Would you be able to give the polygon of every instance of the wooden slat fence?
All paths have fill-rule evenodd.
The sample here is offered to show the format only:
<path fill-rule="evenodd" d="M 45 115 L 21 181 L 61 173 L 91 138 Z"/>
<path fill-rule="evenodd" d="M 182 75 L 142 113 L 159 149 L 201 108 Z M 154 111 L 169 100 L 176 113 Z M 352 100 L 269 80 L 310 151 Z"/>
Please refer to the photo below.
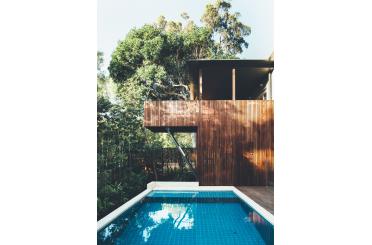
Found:
<path fill-rule="evenodd" d="M 147 181 L 163 181 L 168 180 L 177 181 L 183 178 L 190 178 L 192 175 L 190 170 L 184 164 L 180 153 L 177 148 L 160 148 L 144 151 L 132 151 L 130 152 L 126 151 L 120 153 L 116 152 L 116 156 L 120 155 L 124 157 L 116 158 L 116 161 L 112 161 L 112 158 L 108 155 L 102 154 L 98 159 L 98 173 L 105 170 L 110 176 L 111 183 L 118 181 L 126 175 L 129 167 L 139 167 L 143 169 L 147 172 L 149 180 Z M 196 148 L 184 148 L 184 150 L 190 160 L 195 168 L 196 162 Z M 106 164 L 108 162 L 111 164 Z"/>

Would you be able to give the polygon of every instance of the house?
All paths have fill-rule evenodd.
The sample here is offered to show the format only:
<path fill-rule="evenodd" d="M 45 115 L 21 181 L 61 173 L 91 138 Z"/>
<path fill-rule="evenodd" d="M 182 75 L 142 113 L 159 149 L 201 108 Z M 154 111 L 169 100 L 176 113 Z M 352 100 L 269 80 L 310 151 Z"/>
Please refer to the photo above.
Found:
<path fill-rule="evenodd" d="M 275 65 L 272 57 L 267 60 L 192 60 L 188 61 L 190 77 L 190 101 L 146 101 L 144 107 L 144 126 L 155 132 L 166 132 L 168 128 L 175 132 L 196 132 L 197 142 L 197 161 L 196 165 L 198 180 L 201 185 L 233 185 L 237 186 L 246 185 L 274 185 L 274 104 L 272 98 L 272 73 Z"/>

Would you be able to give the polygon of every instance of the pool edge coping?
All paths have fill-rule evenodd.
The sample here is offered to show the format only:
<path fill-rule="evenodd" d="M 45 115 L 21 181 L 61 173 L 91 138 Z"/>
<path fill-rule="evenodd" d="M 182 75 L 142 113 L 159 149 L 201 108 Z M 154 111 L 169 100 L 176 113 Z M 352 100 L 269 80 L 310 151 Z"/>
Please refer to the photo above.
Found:
<path fill-rule="evenodd" d="M 143 191 L 107 215 L 98 221 L 97 222 L 97 232 L 106 226 L 124 212 L 126 211 L 137 203 L 153 190 L 160 190 L 199 191 L 233 191 L 236 195 L 250 206 L 256 211 L 265 219 L 274 226 L 274 215 L 272 214 L 253 200 L 234 186 L 199 186 L 199 182 L 156 182 L 154 181 L 147 184 L 147 189 Z"/>
<path fill-rule="evenodd" d="M 113 221 L 115 219 L 124 212 L 131 208 L 133 206 L 141 200 L 148 194 L 153 190 L 151 189 L 146 189 L 139 194 L 128 201 L 107 215 L 98 221 L 97 222 L 97 231 L 101 230 L 103 228 Z"/>

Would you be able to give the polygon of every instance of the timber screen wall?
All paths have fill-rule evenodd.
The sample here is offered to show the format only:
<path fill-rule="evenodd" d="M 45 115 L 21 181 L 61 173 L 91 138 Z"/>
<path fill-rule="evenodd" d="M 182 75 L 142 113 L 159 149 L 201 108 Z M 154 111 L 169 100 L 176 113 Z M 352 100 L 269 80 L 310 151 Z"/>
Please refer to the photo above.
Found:
<path fill-rule="evenodd" d="M 172 128 L 176 131 L 192 131 L 197 132 L 197 163 L 198 179 L 201 185 L 273 185 L 274 160 L 274 125 L 273 100 L 194 100 L 195 101 L 145 101 L 144 126 L 156 132 L 165 132 L 166 127 Z"/>

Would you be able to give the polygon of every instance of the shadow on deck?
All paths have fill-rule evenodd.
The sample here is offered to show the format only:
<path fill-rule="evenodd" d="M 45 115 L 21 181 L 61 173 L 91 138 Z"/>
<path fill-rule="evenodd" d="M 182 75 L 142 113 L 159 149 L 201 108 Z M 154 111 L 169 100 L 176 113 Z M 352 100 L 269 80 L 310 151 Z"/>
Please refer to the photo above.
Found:
<path fill-rule="evenodd" d="M 274 187 L 272 186 L 236 186 L 238 189 L 253 200 L 272 214 L 274 214 Z"/>

